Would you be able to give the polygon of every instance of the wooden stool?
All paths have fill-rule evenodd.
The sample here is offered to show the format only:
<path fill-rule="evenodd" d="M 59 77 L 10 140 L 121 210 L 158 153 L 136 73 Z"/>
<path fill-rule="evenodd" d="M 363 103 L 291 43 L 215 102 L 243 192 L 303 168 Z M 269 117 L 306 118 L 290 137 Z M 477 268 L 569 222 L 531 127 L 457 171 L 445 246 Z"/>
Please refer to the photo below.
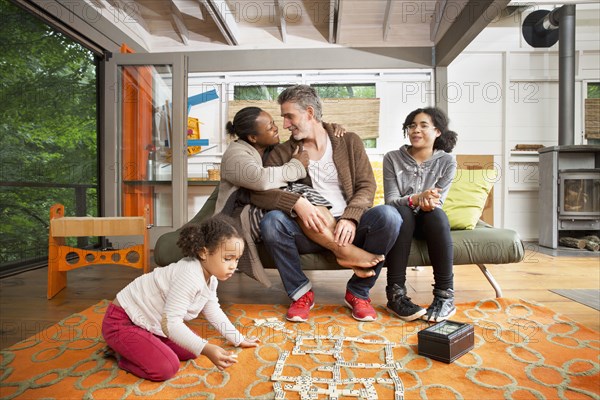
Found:
<path fill-rule="evenodd" d="M 149 272 L 149 247 L 147 217 L 148 219 L 148 208 L 146 208 L 146 217 L 64 217 L 64 205 L 56 204 L 51 207 L 50 212 L 49 246 L 48 251 L 48 279 L 47 298 L 50 299 L 66 287 L 67 279 L 66 273 L 71 270 L 95 264 L 114 264 L 127 266 L 139 269 L 143 269 L 144 273 Z M 65 237 L 98 236 L 129 236 L 132 235 L 143 235 L 143 244 L 134 245 L 116 250 L 86 250 L 65 245 Z"/>

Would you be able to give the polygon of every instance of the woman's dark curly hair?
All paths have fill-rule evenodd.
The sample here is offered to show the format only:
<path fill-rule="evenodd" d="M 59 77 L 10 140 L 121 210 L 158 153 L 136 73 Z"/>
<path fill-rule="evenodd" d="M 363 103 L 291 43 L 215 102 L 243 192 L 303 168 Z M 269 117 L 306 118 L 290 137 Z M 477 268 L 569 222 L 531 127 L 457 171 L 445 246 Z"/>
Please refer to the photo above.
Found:
<path fill-rule="evenodd" d="M 226 130 L 229 135 L 234 138 L 237 137 L 242 140 L 247 142 L 249 141 L 248 136 L 257 134 L 256 125 L 256 121 L 258 117 L 263 110 L 261 108 L 250 106 L 251 107 L 246 107 L 238 111 L 234 117 L 233 121 L 228 121 L 226 125 Z"/>
<path fill-rule="evenodd" d="M 442 133 L 434 142 L 433 149 L 437 149 L 442 150 L 448 153 L 451 153 L 457 142 L 457 133 L 448 129 L 449 120 L 445 113 L 441 109 L 433 107 L 429 107 L 425 108 L 420 108 L 413 111 L 407 116 L 403 125 L 404 137 L 407 138 L 408 126 L 412 124 L 417 114 L 424 113 L 429 115 L 435 127 Z"/>
<path fill-rule="evenodd" d="M 202 248 L 206 248 L 209 254 L 211 254 L 218 250 L 222 242 L 231 238 L 236 238 L 243 239 L 235 225 L 235 221 L 232 218 L 222 214 L 218 214 L 200 223 L 202 224 L 189 224 L 180 231 L 179 237 L 177 244 L 181 249 L 184 256 L 189 257 L 197 258 Z"/>

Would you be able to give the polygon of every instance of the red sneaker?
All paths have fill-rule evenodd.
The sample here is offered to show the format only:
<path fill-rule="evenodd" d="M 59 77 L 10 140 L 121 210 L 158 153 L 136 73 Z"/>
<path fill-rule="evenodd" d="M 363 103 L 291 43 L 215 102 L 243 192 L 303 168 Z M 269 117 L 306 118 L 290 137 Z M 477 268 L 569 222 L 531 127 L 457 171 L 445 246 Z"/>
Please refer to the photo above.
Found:
<path fill-rule="evenodd" d="M 377 318 L 377 314 L 375 310 L 371 305 L 371 300 L 358 298 L 348 291 L 346 291 L 345 300 L 346 305 L 352 310 L 352 315 L 354 319 L 361 321 L 373 321 Z"/>
<path fill-rule="evenodd" d="M 290 321 L 297 322 L 306 322 L 309 316 L 309 311 L 313 308 L 314 304 L 314 292 L 310 290 L 297 300 L 292 302 L 290 306 L 286 315 L 286 319 Z"/>

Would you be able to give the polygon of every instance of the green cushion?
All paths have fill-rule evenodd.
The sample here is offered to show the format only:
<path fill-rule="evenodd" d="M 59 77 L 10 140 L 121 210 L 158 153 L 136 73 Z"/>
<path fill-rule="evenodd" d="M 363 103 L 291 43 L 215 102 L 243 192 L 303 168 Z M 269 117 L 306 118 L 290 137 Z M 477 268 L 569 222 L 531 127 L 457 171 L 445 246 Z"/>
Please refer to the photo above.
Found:
<path fill-rule="evenodd" d="M 508 229 L 497 229 L 480 221 L 475 224 L 474 230 L 451 231 L 454 248 L 454 265 L 473 264 L 500 264 L 518 262 L 524 258 L 524 247 L 517 233 Z M 181 251 L 176 244 L 178 238 L 179 230 L 162 235 L 158 240 L 154 250 L 154 258 L 157 265 L 164 266 L 177 261 L 182 257 Z M 301 255 L 303 269 L 311 270 L 320 269 L 341 269 L 332 253 L 326 251 L 321 253 L 305 254 Z M 421 240 L 412 240 L 408 266 L 423 266 L 430 265 L 429 255 L 426 243 Z M 214 213 L 215 204 L 218 192 L 218 186 L 199 212 L 190 222 L 198 223 Z M 262 244 L 257 247 L 265 268 L 275 268 L 274 262 Z M 443 208 L 445 209 L 447 204 L 447 200 Z"/>
<path fill-rule="evenodd" d="M 450 224 L 451 230 L 473 230 L 481 216 L 489 193 L 497 179 L 497 171 L 493 169 L 468 170 L 464 169 L 457 169 L 456 174 L 451 186 L 447 197 L 444 203 L 443 208 L 448 217 Z"/>
<path fill-rule="evenodd" d="M 473 230 L 457 230 L 451 232 L 454 252 L 453 265 L 486 264 L 502 264 L 520 262 L 524 257 L 524 247 L 518 234 L 514 230 L 494 228 L 482 221 L 478 222 Z M 301 254 L 302 269 L 309 270 L 325 270 L 344 269 L 336 263 L 334 255 L 328 251 L 319 253 Z M 408 262 L 408 266 L 427 266 L 431 265 L 426 241 L 413 239 Z M 275 264 L 262 243 L 258 247 L 260 257 L 265 268 L 275 268 Z"/>

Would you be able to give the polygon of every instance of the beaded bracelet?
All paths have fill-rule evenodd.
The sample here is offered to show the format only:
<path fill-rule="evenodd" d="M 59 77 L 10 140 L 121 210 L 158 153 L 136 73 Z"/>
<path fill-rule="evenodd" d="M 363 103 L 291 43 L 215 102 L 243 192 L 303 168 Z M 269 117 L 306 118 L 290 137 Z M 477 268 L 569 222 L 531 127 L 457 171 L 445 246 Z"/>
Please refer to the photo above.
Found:
<path fill-rule="evenodd" d="M 408 206 L 413 209 L 415 208 L 415 206 L 412 200 L 412 195 L 409 195 L 408 200 Z"/>

